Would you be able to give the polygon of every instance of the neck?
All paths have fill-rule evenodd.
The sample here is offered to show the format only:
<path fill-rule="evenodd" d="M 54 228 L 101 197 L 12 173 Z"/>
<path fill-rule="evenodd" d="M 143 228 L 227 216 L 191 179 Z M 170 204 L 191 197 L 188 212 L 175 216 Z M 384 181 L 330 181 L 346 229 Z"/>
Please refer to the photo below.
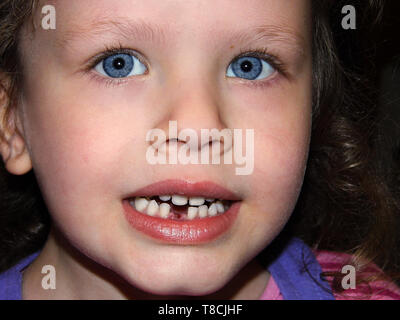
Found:
<path fill-rule="evenodd" d="M 270 276 L 265 268 L 259 265 L 255 259 L 248 264 L 226 285 L 218 291 L 210 295 L 198 297 L 168 296 L 157 296 L 139 290 L 132 286 L 111 270 L 97 263 L 79 251 L 68 242 L 57 229 L 53 227 L 46 243 L 38 258 L 23 272 L 22 298 L 27 299 L 44 300 L 48 299 L 69 300 L 134 299 L 148 300 L 157 299 L 226 299 L 233 300 L 238 299 L 253 300 L 258 299 L 264 291 Z M 42 280 L 45 275 L 40 272 L 45 265 L 54 266 L 56 273 L 56 289 L 43 289 Z"/>

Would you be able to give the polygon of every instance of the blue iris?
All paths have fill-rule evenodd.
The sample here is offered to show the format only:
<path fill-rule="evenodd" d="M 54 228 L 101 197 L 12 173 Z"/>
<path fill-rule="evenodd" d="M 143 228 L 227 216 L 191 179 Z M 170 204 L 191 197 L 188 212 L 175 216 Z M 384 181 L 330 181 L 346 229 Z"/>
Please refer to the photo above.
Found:
<path fill-rule="evenodd" d="M 113 78 L 123 78 L 129 76 L 133 70 L 135 65 L 133 58 L 130 54 L 119 53 L 111 56 L 103 60 L 102 66 L 105 73 L 109 76 Z"/>
<path fill-rule="evenodd" d="M 237 77 L 246 79 L 247 80 L 258 80 L 267 78 L 274 74 L 277 70 L 269 63 L 263 59 L 251 56 L 245 56 L 238 58 L 231 63 L 228 68 L 226 75 L 233 78 Z"/>
<path fill-rule="evenodd" d="M 238 59 L 232 63 L 232 70 L 234 74 L 238 77 L 243 78 L 250 80 L 253 80 L 257 78 L 261 73 L 263 68 L 261 60 L 259 58 L 251 57 L 243 57 Z"/>

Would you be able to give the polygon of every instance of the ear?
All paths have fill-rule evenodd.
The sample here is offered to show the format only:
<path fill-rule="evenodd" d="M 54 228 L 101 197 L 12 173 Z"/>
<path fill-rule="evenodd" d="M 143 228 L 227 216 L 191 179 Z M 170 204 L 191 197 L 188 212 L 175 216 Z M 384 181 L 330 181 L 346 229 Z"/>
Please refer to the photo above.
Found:
<path fill-rule="evenodd" d="M 10 85 L 10 81 L 0 74 L 0 152 L 6 169 L 11 173 L 17 175 L 22 175 L 28 172 L 32 169 L 32 165 L 30 155 L 27 149 L 20 120 L 18 117 L 17 113 L 11 104 L 12 102 L 9 93 Z M 8 108 L 13 108 L 11 109 L 7 112 Z"/>

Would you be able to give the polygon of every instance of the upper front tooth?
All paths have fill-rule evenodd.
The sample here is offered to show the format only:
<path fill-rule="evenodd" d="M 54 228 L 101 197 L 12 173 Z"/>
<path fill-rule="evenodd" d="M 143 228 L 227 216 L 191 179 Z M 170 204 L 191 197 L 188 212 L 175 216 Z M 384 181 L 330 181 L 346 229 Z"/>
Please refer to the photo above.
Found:
<path fill-rule="evenodd" d="M 206 198 L 205 200 L 209 202 L 212 202 L 216 199 L 212 198 Z"/>
<path fill-rule="evenodd" d="M 159 196 L 159 199 L 163 201 L 168 201 L 172 198 L 171 197 L 170 195 L 161 195 L 163 196 Z"/>
<path fill-rule="evenodd" d="M 172 198 L 172 203 L 176 205 L 182 206 L 187 204 L 188 200 L 189 199 L 185 196 L 179 195 L 173 195 Z"/>
<path fill-rule="evenodd" d="M 157 213 L 159 209 L 159 205 L 158 204 L 155 200 L 151 200 L 149 204 L 147 209 L 147 213 L 148 215 L 153 216 Z"/>
<path fill-rule="evenodd" d="M 145 209 L 146 209 L 149 202 L 147 199 L 138 197 L 134 200 L 135 209 L 139 211 L 140 212 L 144 213 Z"/>
<path fill-rule="evenodd" d="M 204 197 L 190 197 L 189 200 L 189 204 L 194 206 L 198 206 L 203 205 L 205 201 Z"/>

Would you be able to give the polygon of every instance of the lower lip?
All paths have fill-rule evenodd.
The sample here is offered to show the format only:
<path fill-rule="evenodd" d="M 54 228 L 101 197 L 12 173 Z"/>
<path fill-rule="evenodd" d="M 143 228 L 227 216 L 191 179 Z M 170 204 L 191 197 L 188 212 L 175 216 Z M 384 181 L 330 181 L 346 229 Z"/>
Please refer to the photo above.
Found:
<path fill-rule="evenodd" d="M 135 229 L 153 238 L 164 242 L 178 244 L 199 244 L 209 242 L 216 239 L 228 231 L 234 223 L 241 205 L 240 201 L 234 202 L 226 212 L 217 216 L 191 220 L 176 220 L 164 219 L 156 217 L 152 217 L 137 211 L 130 205 L 128 200 L 122 200 L 126 218 L 130 225 Z"/>

